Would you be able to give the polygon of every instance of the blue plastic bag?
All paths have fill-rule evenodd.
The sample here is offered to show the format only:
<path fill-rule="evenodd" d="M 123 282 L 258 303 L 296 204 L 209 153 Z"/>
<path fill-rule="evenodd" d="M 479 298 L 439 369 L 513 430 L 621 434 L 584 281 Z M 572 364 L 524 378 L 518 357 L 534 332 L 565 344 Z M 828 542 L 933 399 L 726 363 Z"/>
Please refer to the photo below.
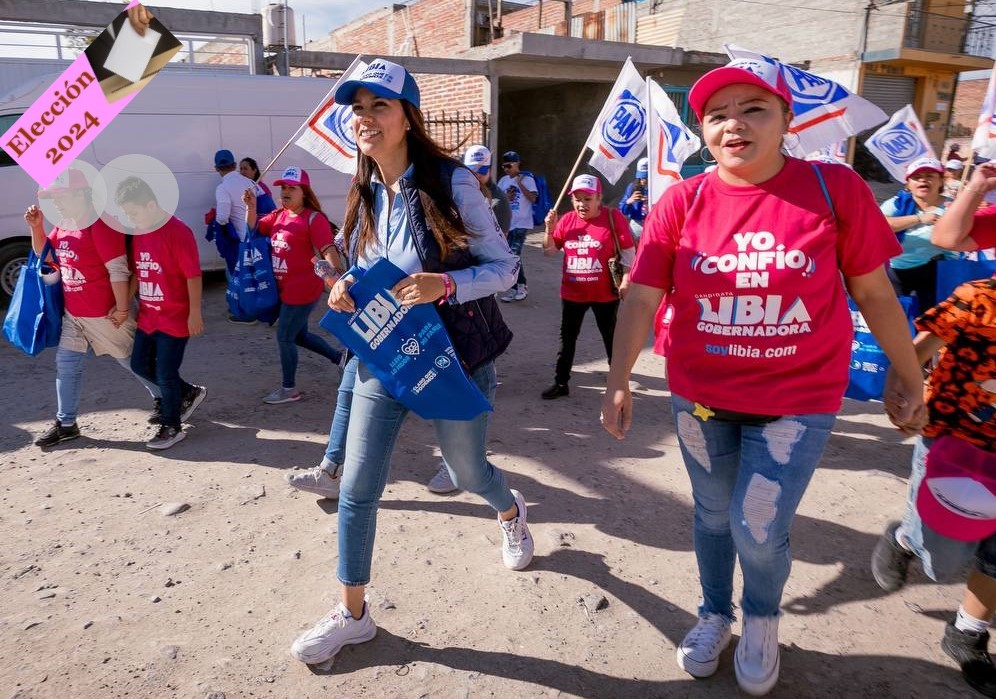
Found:
<path fill-rule="evenodd" d="M 36 356 L 47 347 L 57 346 L 60 340 L 64 305 L 62 285 L 57 273 L 57 267 L 43 261 L 52 254 L 51 242 L 47 241 L 40 258 L 31 250 L 28 261 L 21 271 L 3 325 L 4 336 L 16 347 L 31 356 Z M 43 275 L 50 277 L 47 282 Z"/>
<path fill-rule="evenodd" d="M 984 259 L 980 260 L 974 260 L 963 257 L 959 259 L 946 259 L 937 261 L 936 290 L 936 297 L 939 302 L 949 297 L 955 289 L 967 282 L 990 278 L 996 273 L 996 261 Z"/>
<path fill-rule="evenodd" d="M 270 323 L 275 321 L 279 312 L 279 294 L 273 271 L 269 238 L 259 235 L 250 229 L 246 234 L 246 239 L 241 242 L 233 271 L 230 276 L 226 296 L 230 313 L 240 320 L 258 320 Z"/>
<path fill-rule="evenodd" d="M 854 327 L 849 384 L 845 393 L 846 397 L 861 401 L 882 400 L 885 384 L 885 378 L 890 362 L 866 324 L 855 302 L 849 297 L 848 302 Z M 899 300 L 908 319 L 911 337 L 915 330 L 913 323 L 916 303 L 912 297 L 902 295 Z"/>
<path fill-rule="evenodd" d="M 356 355 L 394 398 L 424 419 L 470 420 L 492 407 L 477 385 L 468 378 L 433 304 L 402 307 L 389 291 L 396 283 L 408 275 L 387 260 L 381 259 L 366 271 L 355 267 L 348 272 L 358 279 L 349 289 L 357 310 L 352 314 L 333 311 L 326 312 L 320 324 Z"/>

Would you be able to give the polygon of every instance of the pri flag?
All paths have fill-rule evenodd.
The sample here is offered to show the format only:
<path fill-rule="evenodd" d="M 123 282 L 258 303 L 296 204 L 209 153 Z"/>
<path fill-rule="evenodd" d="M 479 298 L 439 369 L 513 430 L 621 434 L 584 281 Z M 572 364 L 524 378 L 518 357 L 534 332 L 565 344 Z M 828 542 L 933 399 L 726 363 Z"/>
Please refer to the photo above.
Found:
<path fill-rule="evenodd" d="M 357 150 L 351 122 L 352 116 L 352 105 L 339 105 L 334 102 L 334 95 L 337 88 L 342 82 L 360 77 L 367 66 L 358 55 L 351 65 L 335 83 L 318 108 L 312 114 L 299 131 L 300 135 L 294 143 L 332 168 L 351 175 L 356 173 L 356 154 Z"/>
<path fill-rule="evenodd" d="M 613 87 L 611 92 L 594 125 L 585 145 L 593 151 L 589 164 L 599 170 L 611 184 L 615 184 L 633 161 L 643 153 L 647 128 L 646 85 L 630 59 L 627 60 Z"/>
<path fill-rule="evenodd" d="M 698 136 L 685 126 L 675 106 L 664 90 L 649 77 L 646 81 L 649 107 L 650 127 L 648 131 L 649 175 L 649 205 L 653 206 L 668 187 L 681 179 L 680 170 L 685 160 L 699 150 L 701 142 Z"/>
<path fill-rule="evenodd" d="M 912 107 L 907 105 L 895 113 L 886 124 L 869 137 L 864 145 L 882 164 L 897 181 L 905 182 L 906 178 L 905 172 L 907 165 L 922 157 L 937 158 L 933 148 L 927 139 L 923 128 Z"/>
<path fill-rule="evenodd" d="M 979 116 L 978 123 L 971 145 L 972 149 L 989 158 L 996 156 L 996 65 L 990 76 L 982 108 Z"/>
<path fill-rule="evenodd" d="M 838 83 L 783 63 L 758 53 L 726 43 L 724 47 L 731 59 L 750 59 L 779 65 L 792 94 L 794 116 L 788 131 L 798 137 L 798 141 L 792 145 L 787 140 L 785 146 L 793 156 L 801 158 L 827 145 L 857 134 L 881 123 L 888 117 L 881 109 L 867 100 L 852 93 Z"/>

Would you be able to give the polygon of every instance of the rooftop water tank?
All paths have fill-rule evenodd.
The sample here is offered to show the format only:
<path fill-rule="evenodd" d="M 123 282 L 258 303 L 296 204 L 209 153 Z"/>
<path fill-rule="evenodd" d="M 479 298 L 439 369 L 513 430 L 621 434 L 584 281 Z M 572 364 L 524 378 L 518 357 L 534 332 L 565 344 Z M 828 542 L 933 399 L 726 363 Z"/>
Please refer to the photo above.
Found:
<path fill-rule="evenodd" d="M 287 30 L 286 43 L 290 46 L 297 46 L 296 38 L 294 12 L 292 8 L 281 3 L 269 3 L 263 11 L 263 46 L 270 46 L 283 45 L 285 41 L 284 31 Z"/>

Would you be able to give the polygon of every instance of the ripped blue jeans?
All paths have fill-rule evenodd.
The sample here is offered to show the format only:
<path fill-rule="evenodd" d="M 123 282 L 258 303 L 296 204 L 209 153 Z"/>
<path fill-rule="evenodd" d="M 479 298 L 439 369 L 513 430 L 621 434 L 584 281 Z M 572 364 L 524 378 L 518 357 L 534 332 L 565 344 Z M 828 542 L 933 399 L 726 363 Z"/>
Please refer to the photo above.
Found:
<path fill-rule="evenodd" d="M 836 417 L 834 413 L 785 416 L 764 425 L 748 425 L 711 419 L 703 420 L 694 403 L 673 394 L 672 401 L 680 447 L 692 487 L 694 504 L 693 536 L 703 598 L 698 614 L 717 613 L 733 620 L 733 582 L 735 561 L 739 558 L 744 580 L 741 608 L 749 616 L 778 616 L 782 593 L 791 568 L 789 532 L 797 507 L 819 462 Z"/>

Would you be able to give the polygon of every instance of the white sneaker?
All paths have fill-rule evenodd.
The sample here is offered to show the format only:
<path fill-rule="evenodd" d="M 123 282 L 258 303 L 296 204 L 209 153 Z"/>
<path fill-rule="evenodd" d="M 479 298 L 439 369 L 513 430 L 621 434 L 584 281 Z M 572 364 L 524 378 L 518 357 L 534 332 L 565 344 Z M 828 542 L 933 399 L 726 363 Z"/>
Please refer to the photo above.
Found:
<path fill-rule="evenodd" d="M 515 294 L 513 298 L 514 301 L 520 301 L 525 299 L 528 295 L 528 288 L 526 284 L 518 284 L 515 288 Z"/>
<path fill-rule="evenodd" d="M 287 403 L 297 401 L 301 399 L 301 393 L 294 388 L 283 388 L 281 387 L 273 391 L 262 399 L 264 403 L 273 405 Z"/>
<path fill-rule="evenodd" d="M 322 464 L 303 473 L 287 474 L 286 479 L 287 483 L 294 488 L 302 491 L 316 494 L 328 499 L 335 500 L 339 499 L 341 473 L 336 466 L 324 458 Z"/>
<path fill-rule="evenodd" d="M 363 643 L 375 637 L 377 628 L 370 615 L 368 605 L 365 599 L 362 619 L 356 620 L 341 602 L 313 627 L 295 640 L 290 651 L 292 656 L 300 661 L 310 665 L 321 664 L 333 658 L 346 645 Z"/>
<path fill-rule="evenodd" d="M 510 302 L 514 301 L 517 293 L 517 285 L 513 285 L 512 287 L 499 295 L 499 300 L 503 302 Z"/>
<path fill-rule="evenodd" d="M 460 490 L 453 482 L 447 467 L 443 462 L 437 472 L 427 484 L 427 487 L 430 492 L 438 494 L 445 494 Z"/>
<path fill-rule="evenodd" d="M 763 617 L 749 616 L 745 615 L 741 637 L 737 645 L 734 659 L 735 673 L 738 684 L 743 691 L 753 696 L 763 696 L 771 690 L 778 680 L 780 665 L 780 654 L 778 640 L 778 632 L 779 616 Z"/>
<path fill-rule="evenodd" d="M 711 676 L 717 670 L 720 654 L 731 642 L 731 622 L 720 614 L 709 613 L 699 618 L 694 627 L 687 634 L 677 649 L 676 654 L 678 666 L 694 677 L 703 678 Z"/>
<path fill-rule="evenodd" d="M 504 538 L 502 552 L 504 565 L 513 570 L 522 570 L 530 563 L 534 552 L 534 543 L 527 526 L 527 509 L 522 494 L 514 488 L 511 492 L 515 499 L 515 503 L 518 509 L 518 515 L 510 521 L 503 521 L 498 517 Z"/>

